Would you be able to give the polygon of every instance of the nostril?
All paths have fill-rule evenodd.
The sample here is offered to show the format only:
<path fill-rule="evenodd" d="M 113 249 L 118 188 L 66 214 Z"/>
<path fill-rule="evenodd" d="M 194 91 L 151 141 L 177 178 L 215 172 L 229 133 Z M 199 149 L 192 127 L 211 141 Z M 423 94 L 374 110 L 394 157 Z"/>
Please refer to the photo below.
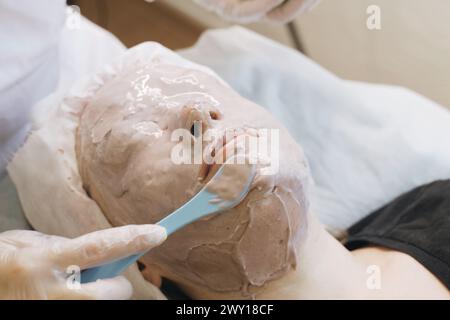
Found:
<path fill-rule="evenodd" d="M 137 263 L 139 271 L 142 271 L 146 269 L 146 265 L 139 261 L 137 261 Z"/>
<path fill-rule="evenodd" d="M 218 113 L 214 111 L 210 111 L 209 114 L 211 118 L 211 119 L 215 120 L 219 120 L 220 117 Z"/>
<path fill-rule="evenodd" d="M 192 124 L 190 128 L 190 132 L 192 136 L 197 137 L 201 136 L 203 132 L 205 132 L 206 131 L 208 127 L 206 123 L 203 121 L 199 120 L 195 120 Z"/>

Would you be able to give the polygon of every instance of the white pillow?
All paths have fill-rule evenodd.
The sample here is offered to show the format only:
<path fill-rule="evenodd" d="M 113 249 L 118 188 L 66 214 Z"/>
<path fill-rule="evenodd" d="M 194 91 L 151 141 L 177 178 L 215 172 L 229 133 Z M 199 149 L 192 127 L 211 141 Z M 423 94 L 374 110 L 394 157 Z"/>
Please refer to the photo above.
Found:
<path fill-rule="evenodd" d="M 206 32 L 195 46 L 181 52 L 184 57 L 213 69 L 236 90 L 244 96 L 269 109 L 287 128 L 304 149 L 308 158 L 316 185 L 312 195 L 312 208 L 326 226 L 336 231 L 342 231 L 373 211 L 414 187 L 437 180 L 450 178 L 450 112 L 429 100 L 403 88 L 352 82 L 340 79 L 299 53 L 241 27 Z"/>

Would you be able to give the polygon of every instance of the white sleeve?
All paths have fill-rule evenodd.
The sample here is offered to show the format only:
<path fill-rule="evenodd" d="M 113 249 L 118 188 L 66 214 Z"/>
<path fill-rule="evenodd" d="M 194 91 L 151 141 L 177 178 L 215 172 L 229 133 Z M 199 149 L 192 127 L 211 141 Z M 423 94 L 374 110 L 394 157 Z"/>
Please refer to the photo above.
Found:
<path fill-rule="evenodd" d="M 34 103 L 53 91 L 56 86 L 58 78 L 58 49 L 59 35 L 65 20 L 66 10 L 65 0 L 23 0 L 19 2 L 15 0 L 0 0 L 0 51 L 0 172 L 2 172 L 10 155 L 21 142 L 26 135 L 28 114 L 31 107 Z"/>

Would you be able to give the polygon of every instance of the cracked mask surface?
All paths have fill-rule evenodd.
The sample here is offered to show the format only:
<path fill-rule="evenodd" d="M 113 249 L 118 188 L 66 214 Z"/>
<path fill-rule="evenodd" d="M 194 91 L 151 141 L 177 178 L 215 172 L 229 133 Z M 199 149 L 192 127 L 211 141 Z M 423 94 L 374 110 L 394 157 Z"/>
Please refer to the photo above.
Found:
<path fill-rule="evenodd" d="M 163 276 L 173 280 L 185 288 L 197 287 L 208 291 L 236 294 L 248 296 L 262 289 L 267 282 L 280 277 L 297 265 L 299 243 L 305 231 L 309 174 L 308 166 L 302 150 L 281 125 L 265 110 L 240 96 L 214 76 L 198 71 L 161 63 L 148 62 L 130 67 L 107 82 L 85 106 L 81 115 L 76 140 L 77 161 L 85 189 L 98 204 L 112 225 L 155 223 L 182 205 L 204 186 L 205 166 L 200 164 L 175 164 L 171 159 L 171 151 L 178 142 L 171 140 L 172 131 L 181 128 L 190 129 L 195 121 L 201 121 L 204 131 L 211 129 L 223 132 L 232 128 L 247 133 L 262 128 L 279 130 L 279 171 L 273 175 L 262 175 L 260 168 L 248 195 L 237 207 L 207 219 L 197 221 L 172 234 L 164 244 L 145 255 L 142 260 L 147 265 L 154 265 Z"/>

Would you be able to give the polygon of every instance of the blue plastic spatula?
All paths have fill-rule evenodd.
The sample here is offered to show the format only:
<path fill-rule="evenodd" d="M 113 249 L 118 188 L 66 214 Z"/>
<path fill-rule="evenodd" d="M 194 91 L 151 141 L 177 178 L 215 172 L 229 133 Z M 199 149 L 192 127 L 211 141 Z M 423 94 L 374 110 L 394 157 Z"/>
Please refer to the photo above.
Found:
<path fill-rule="evenodd" d="M 181 207 L 157 223 L 166 229 L 167 236 L 188 224 L 207 216 L 216 213 L 232 208 L 239 204 L 245 197 L 249 191 L 252 182 L 255 176 L 256 170 L 255 165 L 246 165 L 251 167 L 244 173 L 249 175 L 244 179 L 245 183 L 242 187 L 242 191 L 234 198 L 225 200 L 220 199 L 217 194 L 210 191 L 207 187 L 212 183 L 217 183 L 224 173 L 225 166 L 230 165 L 232 157 L 227 162 L 220 167 L 217 172 L 208 183 L 194 197 Z M 113 278 L 119 275 L 128 267 L 135 262 L 147 252 L 134 255 L 99 266 L 84 270 L 81 274 L 81 283 L 86 283 L 95 281 L 99 279 Z"/>

